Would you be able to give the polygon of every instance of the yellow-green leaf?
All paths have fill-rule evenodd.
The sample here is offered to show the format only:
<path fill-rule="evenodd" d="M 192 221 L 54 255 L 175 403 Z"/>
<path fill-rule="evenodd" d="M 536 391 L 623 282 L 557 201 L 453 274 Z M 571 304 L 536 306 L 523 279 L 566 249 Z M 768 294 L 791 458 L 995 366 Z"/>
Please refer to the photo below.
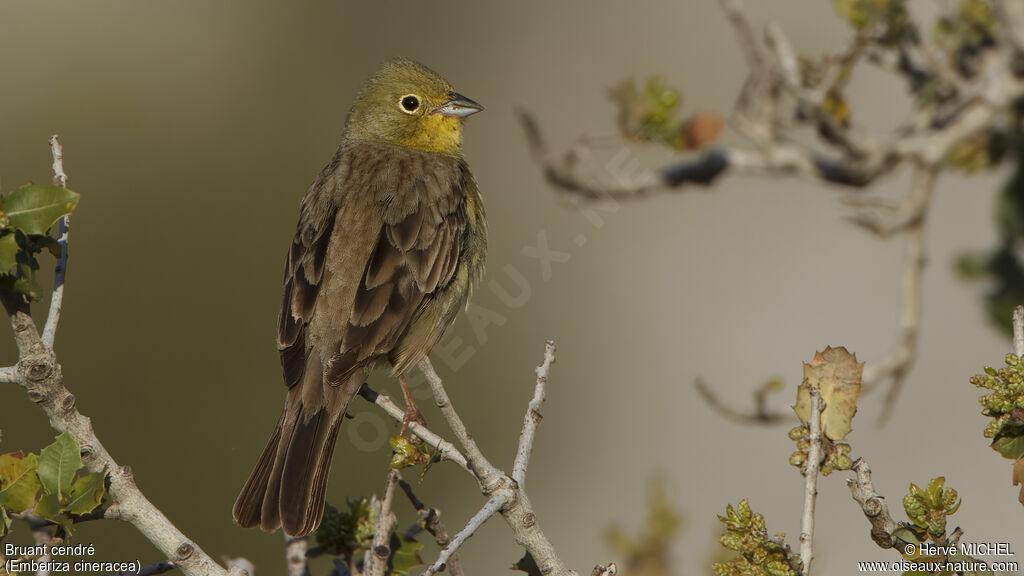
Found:
<path fill-rule="evenodd" d="M 27 234 L 43 234 L 62 217 L 71 214 L 79 200 L 79 194 L 59 186 L 47 186 L 27 184 L 3 198 L 2 209 L 8 218 L 10 227 L 19 228 Z"/>
<path fill-rule="evenodd" d="M 33 511 L 36 516 L 50 521 L 64 528 L 70 535 L 71 531 L 71 519 L 61 510 L 62 506 L 58 494 L 44 494 L 37 503 Z"/>
<path fill-rule="evenodd" d="M 16 513 L 20 513 L 32 507 L 41 488 L 36 472 L 39 464 L 38 456 L 34 454 L 24 455 L 20 452 L 16 452 L 0 455 L 0 506 Z"/>
<path fill-rule="evenodd" d="M 105 491 L 105 474 L 91 473 L 79 477 L 73 484 L 68 495 L 68 502 L 64 509 L 71 514 L 82 515 L 93 511 L 101 504 Z"/>
<path fill-rule="evenodd" d="M 56 438 L 55 442 L 42 449 L 39 458 L 38 476 L 47 494 L 63 495 L 69 492 L 76 472 L 82 467 L 82 462 L 78 443 L 68 432 L 64 432 Z"/>
<path fill-rule="evenodd" d="M 864 364 L 857 362 L 855 354 L 851 354 L 843 347 L 833 348 L 828 346 L 824 351 L 816 353 L 811 362 L 804 364 L 804 379 L 798 388 L 797 401 L 792 408 L 805 426 L 809 421 L 811 406 L 809 387 L 814 386 L 819 389 L 825 404 L 825 409 L 821 416 L 822 432 L 832 441 L 843 441 L 852 429 L 852 419 L 856 412 L 856 404 L 861 388 L 861 376 Z"/>

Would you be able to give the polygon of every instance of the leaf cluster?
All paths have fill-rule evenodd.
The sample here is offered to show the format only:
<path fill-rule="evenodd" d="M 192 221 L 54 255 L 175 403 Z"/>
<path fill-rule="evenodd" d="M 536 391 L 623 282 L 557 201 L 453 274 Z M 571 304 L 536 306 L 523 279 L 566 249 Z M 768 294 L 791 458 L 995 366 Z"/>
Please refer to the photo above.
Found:
<path fill-rule="evenodd" d="M 798 554 L 793 553 L 784 543 L 785 534 L 778 534 L 773 538 L 768 536 L 763 515 L 752 512 L 746 498 L 735 508 L 727 504 L 726 515 L 718 517 L 725 527 L 719 541 L 727 549 L 738 553 L 737 557 L 727 562 L 712 564 L 713 571 L 718 576 L 797 576 L 801 562 Z"/>
<path fill-rule="evenodd" d="M 914 526 L 910 528 L 921 542 L 927 539 L 942 543 L 945 536 L 946 528 L 946 519 L 957 511 L 961 503 L 957 491 L 951 488 L 945 488 L 945 477 L 939 477 L 931 480 L 926 489 L 922 489 L 912 482 L 909 487 L 909 493 L 903 497 L 904 510 Z"/>
<path fill-rule="evenodd" d="M 79 445 L 68 432 L 64 432 L 37 454 L 18 451 L 0 455 L 0 539 L 9 532 L 11 524 L 10 515 L 30 511 L 36 516 L 54 523 L 67 534 L 72 533 L 72 524 L 77 518 L 99 509 L 106 491 L 106 473 L 88 473 L 83 466 Z"/>
<path fill-rule="evenodd" d="M 991 447 L 1006 458 L 1016 460 L 1024 456 L 1024 362 L 1014 354 L 1006 354 L 1005 366 L 998 370 L 986 366 L 983 374 L 976 375 L 969 380 L 976 387 L 991 391 L 978 399 L 983 408 L 982 414 L 992 419 L 985 428 L 984 437 L 992 439 Z"/>
<path fill-rule="evenodd" d="M 340 510 L 328 503 L 325 507 L 323 519 L 320 526 L 314 534 L 316 546 L 309 549 L 307 555 L 313 557 L 324 554 L 337 556 L 335 572 L 342 575 L 362 572 L 362 568 L 368 554 L 374 554 L 371 549 L 375 526 L 379 509 L 371 503 L 368 498 L 348 498 L 346 510 Z M 389 543 L 390 553 L 386 576 L 407 574 L 412 568 L 424 565 L 419 554 L 424 545 L 408 534 L 393 533 Z"/>
<path fill-rule="evenodd" d="M 8 295 L 26 299 L 30 301 L 39 299 L 41 291 L 37 283 L 35 273 L 40 268 L 36 255 L 46 250 L 58 258 L 62 251 L 57 240 L 48 235 L 48 231 L 60 218 L 71 214 L 80 199 L 78 194 L 63 187 L 27 184 L 0 198 L 0 290 Z"/>

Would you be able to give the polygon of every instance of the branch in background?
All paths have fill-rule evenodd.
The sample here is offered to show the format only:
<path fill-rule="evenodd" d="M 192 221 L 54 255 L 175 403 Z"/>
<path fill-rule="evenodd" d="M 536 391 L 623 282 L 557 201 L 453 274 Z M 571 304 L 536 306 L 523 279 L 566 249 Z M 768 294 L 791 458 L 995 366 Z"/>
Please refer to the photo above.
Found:
<path fill-rule="evenodd" d="M 925 216 L 934 190 L 937 173 L 936 169 L 917 166 L 914 173 L 911 192 L 914 204 L 919 207 L 906 232 L 906 251 L 903 271 L 902 296 L 899 345 L 878 363 L 868 363 L 865 367 L 863 380 L 864 390 L 869 391 L 885 380 L 889 380 L 890 384 L 879 420 L 880 424 L 888 421 L 905 380 L 906 375 L 916 360 L 922 313 L 923 276 L 926 263 Z"/>
<path fill-rule="evenodd" d="M 893 534 L 898 526 L 889 513 L 885 497 L 877 493 L 873 487 L 870 468 L 864 459 L 860 458 L 853 463 L 852 469 L 856 474 L 855 478 L 847 479 L 847 485 L 850 490 L 852 498 L 860 505 L 865 516 L 871 525 L 871 538 L 880 548 L 887 549 L 894 547 Z"/>
<path fill-rule="evenodd" d="M 25 389 L 29 398 L 44 410 L 53 429 L 59 432 L 68 431 L 81 446 L 83 466 L 91 472 L 108 474 L 110 504 L 105 513 L 104 518 L 123 520 L 132 524 L 186 576 L 241 576 L 247 572 L 240 568 L 225 570 L 176 528 L 143 494 L 135 484 L 131 470 L 126 466 L 121 466 L 111 457 L 94 432 L 90 419 L 77 411 L 75 398 L 64 385 L 61 368 L 51 347 L 41 337 L 29 313 L 18 302 L 5 301 L 19 354 L 16 372 L 18 384 Z M 50 140 L 54 151 L 54 166 L 61 181 L 67 181 L 62 166 L 62 153 L 55 138 Z M 52 325 L 52 333 L 55 334 L 59 313 L 53 308 L 61 305 L 56 296 L 51 302 L 48 325 Z"/>
<path fill-rule="evenodd" d="M 803 563 L 803 576 L 810 574 L 810 567 L 813 557 L 814 520 L 817 492 L 817 485 L 820 468 L 824 455 L 822 449 L 821 414 L 824 409 L 824 403 L 820 392 L 816 386 L 811 385 L 808 389 L 811 401 L 811 409 L 808 423 L 810 443 L 806 470 L 803 512 L 801 520 L 800 547 L 800 557 Z"/>
<path fill-rule="evenodd" d="M 957 146 L 974 137 L 991 131 L 1016 101 L 1024 97 L 1024 83 L 1015 65 L 1024 42 L 1024 11 L 1017 2 L 996 2 L 1004 25 L 996 36 L 997 46 L 981 55 L 973 76 L 953 68 L 929 41 L 909 41 L 895 49 L 883 44 L 876 25 L 860 29 L 842 53 L 826 59 L 813 74 L 803 65 L 780 27 L 770 22 L 760 39 L 740 0 L 719 0 L 750 71 L 729 118 L 729 125 L 750 143 L 745 147 L 726 146 L 696 152 L 666 167 L 626 173 L 606 164 L 602 177 L 582 161 L 593 156 L 584 138 L 560 157 L 548 151 L 538 122 L 526 112 L 519 113 L 529 147 L 548 182 L 564 197 L 578 203 L 646 197 L 654 193 L 683 189 L 690 184 L 708 185 L 724 174 L 797 175 L 823 183 L 862 189 L 901 165 L 911 164 L 916 175 L 905 199 L 891 206 L 877 199 L 848 195 L 844 200 L 858 209 L 851 221 L 883 239 L 899 233 L 907 237 L 900 335 L 897 345 L 877 363 L 869 363 L 863 376 L 866 391 L 890 381 L 882 419 L 887 418 L 916 357 L 921 315 L 921 289 L 924 261 L 923 223 L 938 173 Z M 861 134 L 827 105 L 846 86 L 853 66 L 865 59 L 906 80 L 912 91 L 920 90 L 923 82 L 933 82 L 941 98 L 937 105 L 920 107 L 910 119 L 885 134 Z M 759 408 L 752 415 L 726 407 L 700 382 L 697 389 L 717 412 L 737 422 L 759 424 L 776 423 L 776 416 Z M 798 128 L 813 128 L 820 137 L 816 145 L 798 145 Z M 922 38 L 912 20 L 907 38 Z"/>
<path fill-rule="evenodd" d="M 767 405 L 767 397 L 769 393 L 777 389 L 778 380 L 770 380 L 753 392 L 755 403 L 755 410 L 751 413 L 747 413 L 736 410 L 727 404 L 721 401 L 717 395 L 703 379 L 699 378 L 694 382 L 698 393 L 713 410 L 725 418 L 741 424 L 752 424 L 769 425 L 781 423 L 792 418 L 792 414 L 775 411 L 769 411 Z"/>
<path fill-rule="evenodd" d="M 371 501 L 371 506 L 377 507 L 378 511 L 371 547 L 364 563 L 364 576 L 385 576 L 387 572 L 388 562 L 392 552 L 389 546 L 392 534 L 398 521 L 392 510 L 395 488 L 398 483 L 399 477 L 398 471 L 389 467 L 387 472 L 383 498 L 378 501 Z"/>

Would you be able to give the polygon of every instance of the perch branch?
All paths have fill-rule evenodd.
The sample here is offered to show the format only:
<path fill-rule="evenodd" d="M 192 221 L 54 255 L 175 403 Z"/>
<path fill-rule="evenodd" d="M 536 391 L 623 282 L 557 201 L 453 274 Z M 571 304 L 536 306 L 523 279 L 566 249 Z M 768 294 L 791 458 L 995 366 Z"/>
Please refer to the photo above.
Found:
<path fill-rule="evenodd" d="M 42 338 L 43 344 L 52 349 L 54 344 L 57 327 L 61 313 L 68 257 L 68 240 L 70 225 L 70 218 L 67 216 L 60 218 L 59 225 L 58 243 L 62 249 L 55 268 L 53 288 L 48 316 L 45 323 Z M 63 161 L 63 152 L 58 135 L 54 134 L 49 139 L 53 161 L 52 167 L 54 174 L 53 183 L 62 187 L 66 187 L 68 177 L 64 170 Z"/>
<path fill-rule="evenodd" d="M 508 504 L 505 500 L 507 496 L 505 492 L 491 497 L 478 513 L 474 515 L 464 528 L 452 538 L 451 542 L 442 550 L 434 564 L 424 571 L 422 576 L 432 576 L 445 569 L 446 563 L 451 555 L 458 551 L 462 544 L 470 537 L 491 517 Z"/>
<path fill-rule="evenodd" d="M 383 497 L 375 506 L 379 506 L 371 547 L 364 570 L 364 576 L 385 576 L 391 552 L 389 544 L 398 520 L 392 510 L 395 488 L 398 483 L 399 477 L 398 471 L 388 467 Z"/>
<path fill-rule="evenodd" d="M 155 507 L 136 486 L 130 467 L 119 465 L 107 451 L 96 435 L 90 419 L 78 411 L 75 398 L 64 385 L 62 371 L 51 346 L 43 341 L 31 317 L 23 303 L 7 298 L 3 303 L 9 315 L 19 356 L 17 367 L 17 382 L 25 390 L 29 398 L 43 409 L 52 428 L 59 432 L 70 432 L 81 448 L 83 465 L 91 472 L 108 475 L 110 484 L 108 493 L 110 504 L 103 517 L 128 521 L 180 570 L 187 576 L 240 576 L 246 572 L 240 568 L 225 571 L 195 543 L 190 540 Z M 55 172 L 60 176 L 63 172 L 61 155 L 58 145 L 54 163 Z M 51 317 L 54 309 L 51 305 Z"/>
<path fill-rule="evenodd" d="M 542 418 L 541 407 L 546 397 L 546 385 L 550 367 L 554 360 L 555 343 L 550 340 L 546 342 L 543 361 L 536 369 L 536 384 L 533 398 L 528 405 L 513 467 L 512 477 L 518 484 L 521 489 L 525 490 L 527 470 L 533 447 L 535 432 Z"/>
<path fill-rule="evenodd" d="M 456 447 L 430 430 L 425 425 L 412 420 L 408 425 L 408 429 L 433 448 L 437 450 L 442 460 L 452 461 L 468 472 L 472 473 L 466 458 Z M 404 411 L 395 404 L 388 396 L 378 393 L 364 383 L 359 391 L 359 395 L 371 403 L 381 408 L 391 417 L 399 422 L 403 422 Z"/>
<path fill-rule="evenodd" d="M 18 383 L 17 366 L 12 366 L 10 367 L 4 367 L 0 368 L 0 382 L 7 383 Z"/>
<path fill-rule="evenodd" d="M 810 572 L 810 567 L 813 557 L 814 520 L 817 492 L 817 484 L 821 463 L 823 459 L 822 448 L 821 421 L 821 413 L 824 408 L 824 403 L 819 390 L 816 386 L 809 386 L 809 392 L 811 403 L 811 409 L 808 422 L 810 443 L 805 476 L 804 504 L 801 522 L 800 545 L 800 556 L 803 563 L 803 575 L 807 576 Z"/>
<path fill-rule="evenodd" d="M 852 498 L 860 505 L 865 516 L 871 525 L 871 538 L 881 548 L 888 549 L 894 546 L 892 533 L 899 527 L 890 515 L 885 497 L 877 493 L 872 485 L 871 471 L 866 461 L 859 457 L 853 464 L 851 469 L 855 474 L 854 478 L 847 479 L 847 485 L 850 490 Z"/>

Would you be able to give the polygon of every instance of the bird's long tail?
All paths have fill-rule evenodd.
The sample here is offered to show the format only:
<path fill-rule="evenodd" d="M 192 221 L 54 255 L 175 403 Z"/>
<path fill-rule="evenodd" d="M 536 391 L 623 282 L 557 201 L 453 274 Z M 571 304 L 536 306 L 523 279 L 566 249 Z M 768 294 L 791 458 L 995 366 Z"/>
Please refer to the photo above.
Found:
<path fill-rule="evenodd" d="M 233 508 L 234 519 L 242 527 L 260 526 L 263 530 L 272 531 L 281 525 L 289 536 L 297 537 L 304 536 L 318 527 L 322 517 L 327 482 L 336 439 L 350 396 L 344 402 L 344 406 L 333 405 L 330 409 L 322 403 L 313 410 L 306 408 L 297 394 L 298 390 L 292 389 L 279 421 L 252 473 L 245 484 Z"/>

